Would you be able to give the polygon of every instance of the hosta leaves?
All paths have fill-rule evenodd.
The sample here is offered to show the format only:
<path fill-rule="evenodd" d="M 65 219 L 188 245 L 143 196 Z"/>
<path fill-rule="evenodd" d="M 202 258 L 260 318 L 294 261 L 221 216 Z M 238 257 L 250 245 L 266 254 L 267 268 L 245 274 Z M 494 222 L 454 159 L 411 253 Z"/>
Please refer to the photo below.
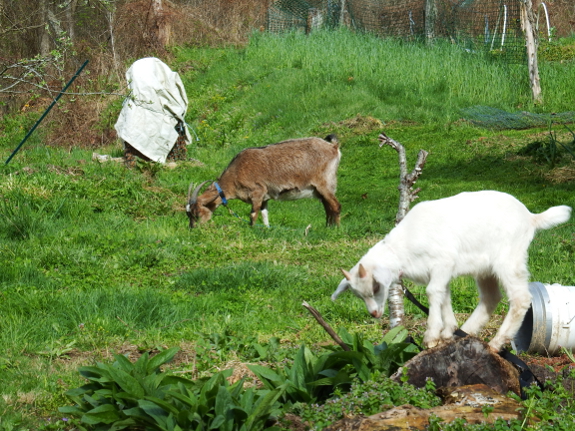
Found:
<path fill-rule="evenodd" d="M 388 345 L 398 343 L 403 343 L 408 335 L 408 331 L 402 326 L 396 326 L 388 331 L 383 338 L 382 342 L 384 342 Z"/>
<path fill-rule="evenodd" d="M 146 400 L 140 400 L 138 403 L 140 408 L 148 415 L 154 419 L 161 427 L 165 428 L 169 414 L 167 411 L 154 402 Z"/>
<path fill-rule="evenodd" d="M 64 406 L 66 407 L 61 407 L 57 410 L 61 413 L 73 415 L 82 415 L 86 412 L 85 411 L 75 406 Z"/>
<path fill-rule="evenodd" d="M 113 431 L 120 430 L 128 428 L 132 428 L 136 426 L 137 422 L 133 419 L 129 418 L 124 420 L 114 422 L 108 431 Z"/>
<path fill-rule="evenodd" d="M 114 365 L 116 365 L 121 369 L 127 373 L 132 373 L 134 369 L 134 365 L 130 362 L 128 358 L 123 355 L 114 355 L 116 362 Z"/>
<path fill-rule="evenodd" d="M 346 352 L 337 346 L 329 347 L 330 353 L 316 355 L 303 344 L 290 364 L 276 371 L 260 365 L 248 365 L 249 369 L 257 376 L 266 389 L 243 388 L 243 379 L 230 386 L 227 379 L 234 371 L 230 369 L 215 374 L 210 377 L 192 381 L 182 377 L 163 374 L 160 369 L 162 365 L 172 360 L 177 352 L 177 348 L 167 349 L 150 358 L 146 352 L 133 364 L 123 355 L 117 355 L 113 365 L 100 364 L 96 366 L 80 368 L 80 373 L 91 382 L 79 388 L 70 390 L 66 394 L 78 405 L 61 409 L 63 413 L 80 416 L 85 423 L 109 430 L 120 430 L 128 428 L 142 428 L 166 431 L 197 430 L 217 429 L 223 431 L 258 431 L 263 429 L 272 412 L 278 414 L 281 408 L 296 402 L 307 403 L 325 399 L 337 388 L 348 391 L 354 380 L 369 381 L 374 373 L 382 372 L 388 375 L 417 353 L 416 346 L 401 342 L 408 333 L 404 328 L 398 327 L 389 331 L 380 345 L 375 346 L 359 334 L 350 334 L 342 328 L 340 335 L 351 350 Z"/>
<path fill-rule="evenodd" d="M 155 371 L 162 365 L 172 360 L 179 350 L 176 346 L 165 350 L 159 353 L 150 359 L 147 365 L 147 372 L 150 373 Z"/>
<path fill-rule="evenodd" d="M 143 398 L 145 394 L 144 388 L 142 386 L 136 379 L 121 369 L 112 367 L 110 367 L 109 370 L 110 375 L 113 377 L 115 382 L 126 392 L 132 396 L 138 398 Z"/>
<path fill-rule="evenodd" d="M 258 365 L 247 365 L 248 369 L 252 371 L 264 385 L 268 389 L 274 389 L 286 381 L 286 377 L 279 374 L 269 368 Z"/>
<path fill-rule="evenodd" d="M 82 422 L 92 425 L 103 424 L 109 424 L 122 418 L 121 417 L 116 407 L 110 404 L 106 404 L 97 407 L 85 413 L 81 418 Z"/>
<path fill-rule="evenodd" d="M 102 364 L 98 364 L 101 366 L 85 366 L 79 368 L 79 373 L 87 379 L 95 382 L 102 383 L 112 382 L 113 380 L 108 371 L 104 368 Z"/>

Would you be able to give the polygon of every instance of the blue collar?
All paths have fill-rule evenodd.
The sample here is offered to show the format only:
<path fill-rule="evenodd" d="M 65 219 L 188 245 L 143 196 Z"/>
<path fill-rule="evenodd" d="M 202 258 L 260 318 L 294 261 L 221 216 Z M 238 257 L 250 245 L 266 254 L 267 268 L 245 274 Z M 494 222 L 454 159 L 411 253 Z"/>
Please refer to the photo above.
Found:
<path fill-rule="evenodd" d="M 222 200 L 222 204 L 225 206 L 228 204 L 227 200 L 223 191 L 219 185 L 215 180 L 214 182 L 213 182 L 217 190 L 219 195 Z"/>

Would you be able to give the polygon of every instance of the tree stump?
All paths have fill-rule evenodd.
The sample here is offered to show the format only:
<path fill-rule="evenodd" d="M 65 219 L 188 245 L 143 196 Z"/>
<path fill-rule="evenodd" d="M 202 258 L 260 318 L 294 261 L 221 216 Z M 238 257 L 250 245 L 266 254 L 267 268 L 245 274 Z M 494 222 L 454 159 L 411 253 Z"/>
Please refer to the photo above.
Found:
<path fill-rule="evenodd" d="M 428 378 L 432 378 L 437 388 L 446 387 L 455 387 L 479 384 L 484 384 L 501 394 L 505 394 L 512 391 L 520 396 L 519 373 L 513 365 L 491 350 L 486 343 L 472 336 L 468 336 L 464 338 L 452 339 L 433 348 L 425 350 L 407 362 L 391 379 L 401 381 L 402 373 L 407 373 L 408 378 L 407 382 L 417 387 L 424 387 Z"/>

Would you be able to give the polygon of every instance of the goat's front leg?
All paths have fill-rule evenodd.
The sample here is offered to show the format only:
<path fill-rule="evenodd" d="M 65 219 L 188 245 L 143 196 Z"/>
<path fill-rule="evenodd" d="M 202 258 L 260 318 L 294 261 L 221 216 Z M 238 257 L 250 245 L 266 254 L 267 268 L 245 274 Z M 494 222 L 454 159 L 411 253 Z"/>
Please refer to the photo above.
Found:
<path fill-rule="evenodd" d="M 442 312 L 443 328 L 441 332 L 441 337 L 444 341 L 452 338 L 455 331 L 458 327 L 458 324 L 454 314 L 452 306 L 451 295 L 449 285 L 446 285 L 446 296 L 445 300 L 442 305 Z"/>
<path fill-rule="evenodd" d="M 443 313 L 443 308 L 446 301 L 450 301 L 450 297 L 448 289 L 449 278 L 445 279 L 444 277 L 433 277 L 426 289 L 429 305 L 429 315 L 427 321 L 427 329 L 424 335 L 424 344 L 429 348 L 434 347 L 439 344 L 442 338 L 441 334 L 444 328 Z"/>
<path fill-rule="evenodd" d="M 266 209 L 266 204 L 263 200 L 266 192 L 264 188 L 259 185 L 251 191 L 250 201 L 252 205 L 250 216 L 250 223 L 253 227 L 257 221 L 258 215 L 261 208 Z M 262 217 L 267 218 L 267 210 L 265 217 L 262 213 Z M 268 223 L 265 225 L 269 227 Z M 266 221 L 264 218 L 264 224 Z"/>
<path fill-rule="evenodd" d="M 461 329 L 465 332 L 471 335 L 477 335 L 486 324 L 501 299 L 501 295 L 496 277 L 492 276 L 476 277 L 476 281 L 479 291 L 479 303 L 471 315 L 463 325 Z"/>
<path fill-rule="evenodd" d="M 256 224 L 261 206 L 262 205 L 258 202 L 259 203 L 254 202 L 251 209 L 250 216 L 250 225 L 253 226 Z"/>
<path fill-rule="evenodd" d="M 268 201 L 264 201 L 262 204 L 261 209 L 261 213 L 263 222 L 265 226 L 269 228 L 270 227 L 269 223 L 268 208 Z"/>

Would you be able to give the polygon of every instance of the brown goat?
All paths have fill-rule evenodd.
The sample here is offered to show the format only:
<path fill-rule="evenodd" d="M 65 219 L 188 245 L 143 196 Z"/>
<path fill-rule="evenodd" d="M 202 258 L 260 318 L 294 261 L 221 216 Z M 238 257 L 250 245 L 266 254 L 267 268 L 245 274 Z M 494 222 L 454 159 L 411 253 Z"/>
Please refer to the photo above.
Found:
<path fill-rule="evenodd" d="M 267 204 L 268 200 L 294 200 L 307 197 L 315 197 L 320 199 L 324 206 L 328 225 L 339 225 L 341 206 L 335 196 L 337 181 L 337 171 L 341 155 L 336 135 L 330 135 L 323 139 L 315 137 L 289 140 L 262 147 L 245 149 L 236 155 L 215 183 L 214 182 L 198 197 L 199 190 L 207 181 L 201 184 L 192 192 L 193 185 L 190 185 L 186 210 L 192 228 L 197 224 L 208 221 L 217 207 L 222 204 L 224 200 L 239 199 L 252 205 L 250 216 L 251 225 L 254 225 L 261 209 L 264 224 L 269 227 Z"/>

